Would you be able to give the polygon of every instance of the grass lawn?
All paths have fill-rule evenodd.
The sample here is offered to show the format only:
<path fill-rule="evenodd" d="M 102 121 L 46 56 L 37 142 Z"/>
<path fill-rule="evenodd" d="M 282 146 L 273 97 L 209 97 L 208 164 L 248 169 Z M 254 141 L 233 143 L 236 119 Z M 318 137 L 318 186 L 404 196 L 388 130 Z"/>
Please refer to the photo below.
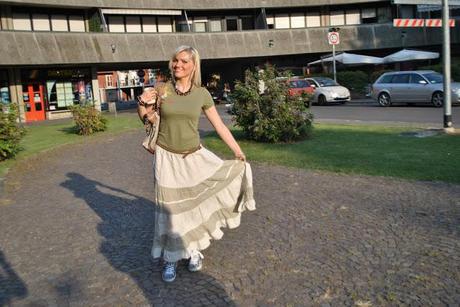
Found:
<path fill-rule="evenodd" d="M 62 145 L 80 142 L 90 139 L 94 139 L 107 134 L 115 134 L 129 130 L 137 129 L 141 129 L 142 125 L 137 116 L 131 113 L 119 113 L 118 116 L 110 115 L 104 115 L 108 120 L 108 129 L 104 132 L 95 134 L 87 137 L 78 135 L 73 131 L 74 124 L 72 119 L 65 123 L 44 122 L 38 125 L 31 125 L 26 127 L 27 133 L 21 141 L 21 145 L 23 149 L 14 159 L 0 162 L 0 177 L 4 175 L 11 166 L 18 161 L 34 154 L 55 148 Z"/>
<path fill-rule="evenodd" d="M 316 124 L 312 138 L 302 142 L 291 144 L 264 144 L 243 140 L 241 130 L 232 130 L 249 159 L 250 160 L 301 168 L 321 170 L 343 173 L 348 173 L 397 177 L 420 180 L 435 180 L 460 183 L 460 136 L 440 135 L 423 138 L 400 136 L 400 132 L 415 131 L 408 128 L 400 128 L 377 126 Z M 204 138 L 204 144 L 210 149 L 224 156 L 231 157 L 231 153 L 214 133 Z"/>

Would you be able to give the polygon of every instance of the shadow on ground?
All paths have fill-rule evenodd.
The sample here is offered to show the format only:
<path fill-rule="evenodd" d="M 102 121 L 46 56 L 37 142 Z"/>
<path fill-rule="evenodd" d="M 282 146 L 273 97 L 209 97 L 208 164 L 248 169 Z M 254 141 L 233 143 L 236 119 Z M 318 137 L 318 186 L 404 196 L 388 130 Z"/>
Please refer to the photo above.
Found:
<path fill-rule="evenodd" d="M 129 301 L 135 304 L 143 304 L 148 303 L 152 305 L 172 304 L 177 305 L 201 305 L 205 304 L 220 305 L 233 305 L 232 301 L 220 283 L 214 278 L 201 272 L 189 273 L 185 268 L 184 262 L 180 264 L 178 270 L 178 276 L 175 282 L 167 284 L 160 279 L 161 265 L 158 260 L 153 260 L 151 256 L 151 249 L 154 232 L 154 214 L 155 207 L 152 201 L 90 179 L 78 173 L 67 173 L 67 179 L 60 185 L 73 192 L 76 197 L 84 200 L 89 207 L 98 215 L 101 221 L 98 226 L 98 231 L 104 240 L 100 246 L 100 251 L 114 268 L 130 276 L 136 283 L 142 294 L 138 301 Z"/>
<path fill-rule="evenodd" d="M 0 306 L 5 306 L 10 305 L 13 300 L 23 298 L 27 296 L 28 292 L 27 288 L 25 284 L 22 279 L 18 276 L 9 263 L 6 258 L 2 251 L 0 249 Z"/>

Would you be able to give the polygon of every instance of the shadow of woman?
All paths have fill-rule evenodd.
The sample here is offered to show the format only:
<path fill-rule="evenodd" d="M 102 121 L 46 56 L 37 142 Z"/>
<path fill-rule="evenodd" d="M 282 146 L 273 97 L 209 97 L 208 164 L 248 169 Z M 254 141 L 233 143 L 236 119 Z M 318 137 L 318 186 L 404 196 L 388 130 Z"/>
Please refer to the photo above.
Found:
<path fill-rule="evenodd" d="M 15 272 L 11 266 L 6 259 L 6 257 L 0 249 L 0 306 L 10 305 L 15 298 L 19 299 L 24 298 L 28 295 L 28 291 L 26 286 L 22 280 Z"/>
<path fill-rule="evenodd" d="M 178 275 L 176 281 L 170 284 L 165 283 L 160 279 L 161 265 L 160 261 L 151 259 L 151 249 L 153 240 L 155 207 L 153 202 L 145 198 L 137 196 L 117 188 L 111 187 L 100 182 L 89 179 L 79 173 L 67 173 L 67 180 L 60 184 L 74 193 L 76 197 L 84 200 L 89 207 L 98 215 L 101 221 L 97 228 L 104 240 L 101 244 L 100 251 L 114 268 L 129 275 L 142 291 L 145 298 L 149 304 L 156 305 L 170 304 L 175 305 L 203 304 L 222 305 L 233 305 L 232 301 L 218 281 L 202 272 L 190 273 L 181 264 L 178 268 Z M 141 304 L 146 302 L 131 302 Z"/>

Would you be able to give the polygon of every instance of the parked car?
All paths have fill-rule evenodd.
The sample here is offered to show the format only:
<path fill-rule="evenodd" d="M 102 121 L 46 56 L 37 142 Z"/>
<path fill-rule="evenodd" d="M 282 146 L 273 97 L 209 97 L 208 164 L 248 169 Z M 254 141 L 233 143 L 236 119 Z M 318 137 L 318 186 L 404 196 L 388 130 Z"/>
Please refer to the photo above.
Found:
<path fill-rule="evenodd" d="M 304 79 L 291 79 L 287 81 L 289 90 L 289 95 L 292 96 L 296 95 L 300 95 L 304 93 L 311 94 L 314 92 L 314 89 L 308 81 Z"/>
<path fill-rule="evenodd" d="M 424 103 L 430 103 L 436 107 L 441 107 L 443 104 L 443 76 L 435 71 L 427 70 L 422 70 L 418 71 L 410 71 L 388 72 L 381 75 L 371 87 L 371 96 L 382 106 L 387 107 L 396 102 L 403 103 L 413 103 L 417 102 Z M 460 103 L 460 82 L 451 82 L 452 99 L 452 103 Z"/>
<path fill-rule="evenodd" d="M 333 102 L 345 103 L 350 100 L 350 91 L 346 87 L 342 86 L 337 83 L 332 79 L 324 77 L 314 77 L 310 78 L 305 78 L 314 88 L 312 99 L 312 103 L 316 103 L 322 105 Z"/>

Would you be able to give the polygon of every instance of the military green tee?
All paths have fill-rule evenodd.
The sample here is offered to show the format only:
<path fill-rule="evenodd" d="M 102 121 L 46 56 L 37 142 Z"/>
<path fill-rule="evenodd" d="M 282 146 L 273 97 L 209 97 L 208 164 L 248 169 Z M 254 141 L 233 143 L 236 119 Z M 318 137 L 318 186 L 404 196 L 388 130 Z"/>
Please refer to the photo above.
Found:
<path fill-rule="evenodd" d="M 157 142 L 161 145 L 176 151 L 186 151 L 196 148 L 200 143 L 200 139 L 198 129 L 199 120 L 202 110 L 206 110 L 214 105 L 213 99 L 207 89 L 203 87 L 195 88 L 187 95 L 183 96 L 176 93 L 172 84 L 168 83 L 165 87 L 160 110 L 161 117 L 159 134 Z"/>

